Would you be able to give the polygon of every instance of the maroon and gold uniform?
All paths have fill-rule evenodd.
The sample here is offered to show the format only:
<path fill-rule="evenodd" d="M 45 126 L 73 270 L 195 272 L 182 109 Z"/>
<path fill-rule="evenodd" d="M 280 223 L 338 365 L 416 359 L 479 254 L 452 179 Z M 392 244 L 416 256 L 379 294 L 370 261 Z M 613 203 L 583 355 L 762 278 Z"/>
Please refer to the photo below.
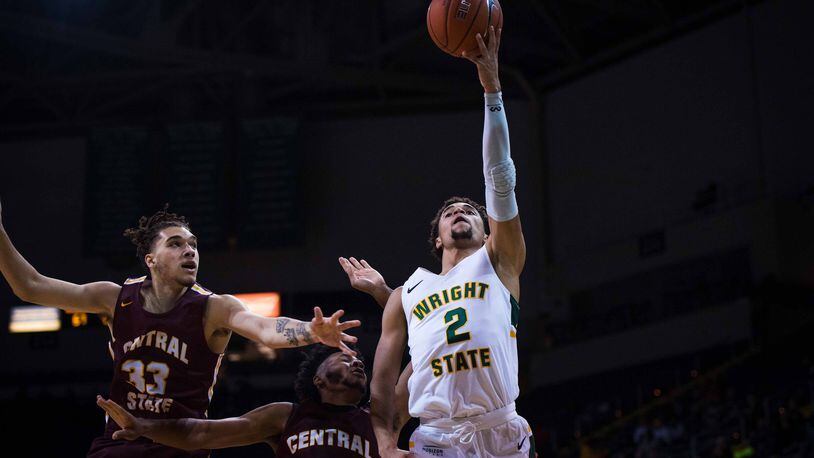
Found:
<path fill-rule="evenodd" d="M 114 360 L 114 371 L 109 397 L 137 417 L 153 419 L 205 418 L 222 355 L 211 352 L 204 331 L 204 321 L 207 300 L 212 293 L 197 284 L 187 289 L 171 310 L 165 313 L 157 314 L 146 311 L 140 291 L 151 282 L 147 277 L 126 280 L 118 297 L 112 322 L 112 335 L 111 348 Z M 112 441 L 112 433 L 121 428 L 109 418 L 103 435 L 93 441 L 88 456 L 93 458 L 110 457 L 148 457 L 152 458 L 205 457 L 210 453 L 206 450 L 188 452 L 155 443 L 145 437 L 132 441 Z"/>
<path fill-rule="evenodd" d="M 309 402 L 294 406 L 276 449 L 277 457 L 310 458 L 326 457 L 345 458 L 379 458 L 378 447 L 371 423 L 369 410 L 353 406 L 340 406 L 315 402 Z"/>

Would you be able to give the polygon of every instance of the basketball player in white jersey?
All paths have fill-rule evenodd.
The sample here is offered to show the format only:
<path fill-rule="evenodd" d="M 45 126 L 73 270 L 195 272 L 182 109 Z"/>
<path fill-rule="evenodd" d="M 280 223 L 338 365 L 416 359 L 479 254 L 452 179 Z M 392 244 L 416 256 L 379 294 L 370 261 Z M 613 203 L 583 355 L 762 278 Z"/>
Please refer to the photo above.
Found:
<path fill-rule="evenodd" d="M 525 247 L 514 190 L 516 180 L 514 164 L 510 156 L 508 128 L 501 95 L 497 58 L 501 31 L 489 30 L 488 46 L 479 35 L 480 56 L 466 56 L 476 64 L 480 81 L 485 91 L 485 121 L 483 143 L 483 168 L 486 187 L 486 209 L 469 199 L 454 197 L 443 204 L 432 224 L 431 243 L 442 264 L 441 274 L 436 274 L 420 268 L 399 288 L 390 295 L 383 318 L 383 328 L 374 363 L 371 395 L 373 424 L 382 457 L 407 456 L 434 457 L 534 457 L 533 439 L 527 422 L 515 412 L 514 400 L 519 396 L 516 332 L 520 292 L 519 279 L 525 260 Z M 397 448 L 398 431 L 393 402 L 403 351 L 408 342 L 413 372 L 408 384 L 410 416 L 421 418 L 421 424 L 411 436 L 409 453 Z"/>

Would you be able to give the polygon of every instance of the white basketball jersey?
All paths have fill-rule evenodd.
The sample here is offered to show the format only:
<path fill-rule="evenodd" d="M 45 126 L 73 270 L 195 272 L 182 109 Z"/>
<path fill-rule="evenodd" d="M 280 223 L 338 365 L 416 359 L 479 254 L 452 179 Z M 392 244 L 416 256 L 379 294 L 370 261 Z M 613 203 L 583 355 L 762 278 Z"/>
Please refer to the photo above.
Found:
<path fill-rule="evenodd" d="M 451 269 L 446 275 L 438 275 L 419 267 L 402 287 L 402 301 L 408 328 L 408 340 L 414 373 L 409 380 L 409 411 L 411 416 L 425 419 L 466 417 L 483 414 L 505 406 L 515 401 L 519 394 L 516 333 L 518 306 L 493 269 L 485 245 Z"/>

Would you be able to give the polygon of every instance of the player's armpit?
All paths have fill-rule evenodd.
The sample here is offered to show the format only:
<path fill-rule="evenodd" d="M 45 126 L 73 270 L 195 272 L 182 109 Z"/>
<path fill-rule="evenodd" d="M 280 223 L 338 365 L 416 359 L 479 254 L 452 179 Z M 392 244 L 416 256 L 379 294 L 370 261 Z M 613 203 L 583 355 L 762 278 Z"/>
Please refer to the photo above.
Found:
<path fill-rule="evenodd" d="M 401 293 L 401 288 L 397 288 L 391 295 L 385 308 L 382 320 L 382 332 L 376 352 L 374 363 L 371 387 L 371 419 L 378 443 L 380 451 L 395 449 L 400 428 L 394 422 L 396 411 L 393 401 L 396 396 L 396 385 L 398 380 L 402 357 L 407 341 L 407 325 L 402 308 Z"/>
<path fill-rule="evenodd" d="M 409 399 L 408 382 L 413 372 L 412 364 L 410 361 L 404 369 L 399 377 L 398 382 L 395 388 L 395 401 L 396 411 L 394 417 L 394 426 L 400 431 L 410 419 L 409 408 Z"/>
<path fill-rule="evenodd" d="M 501 222 L 489 218 L 490 233 L 487 242 L 487 248 L 492 263 L 505 285 L 510 278 L 518 278 L 523 270 L 526 258 L 526 247 L 519 214 L 510 220 Z"/>

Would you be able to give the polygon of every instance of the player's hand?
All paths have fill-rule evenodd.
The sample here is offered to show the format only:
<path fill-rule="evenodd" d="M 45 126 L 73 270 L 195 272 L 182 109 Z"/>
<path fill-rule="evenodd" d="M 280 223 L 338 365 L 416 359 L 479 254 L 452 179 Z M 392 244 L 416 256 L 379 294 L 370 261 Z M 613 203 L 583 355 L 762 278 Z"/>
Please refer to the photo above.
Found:
<path fill-rule="evenodd" d="M 479 47 L 479 55 L 471 55 L 464 50 L 463 57 L 471 61 L 477 66 L 480 82 L 486 93 L 494 93 L 502 91 L 499 79 L 498 56 L 498 52 L 500 45 L 502 29 L 495 30 L 494 26 L 490 26 L 488 32 L 488 43 L 484 42 L 483 36 L 479 33 L 475 36 Z"/>
<path fill-rule="evenodd" d="M 348 335 L 344 331 L 348 329 L 360 326 L 361 322 L 358 320 L 352 320 L 340 323 L 339 318 L 344 315 L 344 311 L 340 309 L 327 319 L 325 319 L 320 307 L 314 307 L 314 316 L 310 324 L 313 337 L 320 342 L 326 345 L 339 348 L 348 355 L 355 356 L 356 352 L 350 349 L 345 342 L 354 343 L 358 340 L 355 336 Z"/>
<path fill-rule="evenodd" d="M 144 429 L 143 425 L 139 419 L 135 417 L 115 402 L 111 400 L 107 400 L 102 397 L 97 395 L 97 399 L 96 403 L 100 407 L 119 425 L 121 429 L 113 433 L 112 438 L 115 440 L 123 439 L 124 440 L 133 440 L 143 435 Z"/>
<path fill-rule="evenodd" d="M 350 283 L 353 288 L 373 296 L 380 291 L 388 288 L 382 275 L 375 269 L 368 264 L 364 259 L 360 261 L 353 257 L 348 258 L 340 257 L 339 262 L 345 272 L 348 276 Z"/>

